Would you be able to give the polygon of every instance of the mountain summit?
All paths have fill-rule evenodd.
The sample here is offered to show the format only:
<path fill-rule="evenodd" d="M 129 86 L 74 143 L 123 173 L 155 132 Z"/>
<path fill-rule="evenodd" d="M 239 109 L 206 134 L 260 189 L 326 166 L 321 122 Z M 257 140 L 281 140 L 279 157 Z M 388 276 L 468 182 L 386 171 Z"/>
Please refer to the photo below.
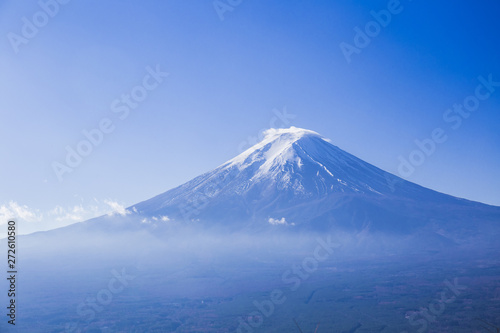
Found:
<path fill-rule="evenodd" d="M 266 131 L 264 139 L 259 143 L 228 162 L 222 165 L 222 169 L 236 169 L 248 178 L 248 185 L 253 186 L 258 183 L 267 183 L 268 187 L 276 186 L 282 190 L 291 190 L 295 195 L 303 197 L 319 196 L 334 192 L 353 193 L 375 193 L 380 194 L 395 190 L 390 186 L 394 181 L 390 174 L 372 166 L 332 145 L 329 140 L 312 131 L 298 128 L 292 127 L 288 129 L 271 129 Z"/>
<path fill-rule="evenodd" d="M 244 227 L 259 228 L 278 228 L 323 230 L 336 228 L 357 232 L 365 230 L 395 233 L 409 233 L 423 228 L 430 232 L 457 234 L 470 232 L 471 222 L 483 219 L 490 221 L 499 218 L 499 208 L 457 198 L 431 190 L 407 181 L 384 171 L 342 150 L 314 131 L 292 127 L 287 129 L 271 129 L 266 131 L 262 141 L 218 167 L 176 188 L 127 209 L 149 221 L 168 216 L 168 221 L 180 223 L 196 222 L 209 225 L 216 224 L 232 229 Z"/>

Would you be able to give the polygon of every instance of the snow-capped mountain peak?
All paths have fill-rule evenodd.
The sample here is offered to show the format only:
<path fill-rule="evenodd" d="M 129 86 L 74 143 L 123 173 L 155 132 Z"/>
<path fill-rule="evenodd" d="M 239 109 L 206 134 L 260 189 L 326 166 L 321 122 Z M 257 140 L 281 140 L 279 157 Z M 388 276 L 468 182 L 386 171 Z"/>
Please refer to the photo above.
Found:
<path fill-rule="evenodd" d="M 274 161 L 277 158 L 288 158 L 293 157 L 287 154 L 294 143 L 304 137 L 309 136 L 319 137 L 327 141 L 317 133 L 313 131 L 299 128 L 293 126 L 287 129 L 283 128 L 277 129 L 272 128 L 264 131 L 264 137 L 262 141 L 251 147 L 239 155 L 224 164 L 230 166 L 237 166 L 241 169 L 258 160 Z M 262 151 L 263 149 L 265 154 L 256 154 L 256 152 Z"/>
<path fill-rule="evenodd" d="M 330 224 L 332 215 L 350 220 L 353 214 L 363 223 L 364 215 L 375 211 L 381 222 L 391 220 L 397 221 L 408 213 L 403 208 L 411 203 L 428 204 L 446 204 L 459 202 L 457 199 L 416 185 L 384 171 L 342 150 L 314 131 L 293 127 L 286 129 L 272 129 L 265 131 L 263 140 L 234 158 L 214 169 L 176 188 L 136 205 L 137 213 L 148 216 L 165 215 L 176 221 L 180 220 L 189 221 L 193 220 L 225 222 L 242 221 L 268 224 L 272 221 L 287 221 L 287 225 L 299 224 L 314 220 Z M 405 211 L 397 214 L 391 210 L 396 206 Z M 386 207 L 384 202 L 393 203 Z"/>
<path fill-rule="evenodd" d="M 279 188 L 292 190 L 293 194 L 310 195 L 324 195 L 330 192 L 365 192 L 380 193 L 361 179 L 354 179 L 350 173 L 354 170 L 361 178 L 374 177 L 380 181 L 380 174 L 375 168 L 334 146 L 330 141 L 314 131 L 293 127 L 285 129 L 270 129 L 264 132 L 264 137 L 262 141 L 224 164 L 218 168 L 234 175 L 235 168 L 239 174 L 236 178 L 246 179 L 244 188 L 252 188 L 256 183 L 278 184 Z"/>
<path fill-rule="evenodd" d="M 329 143 L 329 140 L 323 137 L 316 132 L 310 130 L 294 127 L 289 128 L 271 129 L 265 130 L 263 140 L 234 158 L 224 164 L 223 167 L 228 168 L 236 167 L 241 171 L 257 163 L 259 164 L 258 170 L 252 178 L 251 181 L 267 175 L 276 175 L 277 172 L 283 172 L 286 164 L 292 164 L 300 170 L 303 165 L 303 158 L 297 152 L 297 142 L 306 138 L 318 138 Z"/>

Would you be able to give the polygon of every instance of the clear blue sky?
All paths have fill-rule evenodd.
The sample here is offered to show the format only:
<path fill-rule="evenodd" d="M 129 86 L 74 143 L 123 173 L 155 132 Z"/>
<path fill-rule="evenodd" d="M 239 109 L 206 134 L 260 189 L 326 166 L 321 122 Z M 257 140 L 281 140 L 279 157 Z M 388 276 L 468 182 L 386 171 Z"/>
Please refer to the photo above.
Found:
<path fill-rule="evenodd" d="M 456 129 L 442 118 L 447 110 L 474 93 L 480 76 L 500 82 L 500 3 L 495 0 L 442 2 L 402 0 L 386 26 L 372 31 L 370 44 L 351 55 L 349 64 L 340 47 L 342 42 L 354 45 L 355 27 L 362 29 L 374 19 L 369 12 L 388 9 L 388 1 L 341 0 L 337 1 L 282 1 L 246 0 L 222 13 L 217 13 L 212 1 L 70 1 L 51 9 L 54 17 L 41 13 L 38 1 L 0 1 L 0 143 L 0 217 L 16 212 L 24 222 L 24 232 L 55 227 L 133 204 L 165 191 L 219 165 L 238 154 L 247 140 L 272 124 L 283 127 L 283 121 L 273 121 L 273 110 L 285 110 L 296 117 L 287 124 L 314 130 L 331 139 L 335 145 L 389 172 L 398 174 L 399 156 L 407 157 L 417 148 L 413 140 L 430 138 L 433 129 L 442 128 L 449 137 L 406 179 L 442 192 L 500 206 L 500 86 Z M 67 145 L 74 148 L 85 138 L 81 131 L 94 129 L 107 117 L 115 128 L 60 182 L 53 169 L 53 161 L 64 163 Z M 123 120 L 109 105 L 143 83 L 148 67 L 155 69 L 170 73 Z M 23 17 L 40 25 L 37 32 L 24 27 Z"/>

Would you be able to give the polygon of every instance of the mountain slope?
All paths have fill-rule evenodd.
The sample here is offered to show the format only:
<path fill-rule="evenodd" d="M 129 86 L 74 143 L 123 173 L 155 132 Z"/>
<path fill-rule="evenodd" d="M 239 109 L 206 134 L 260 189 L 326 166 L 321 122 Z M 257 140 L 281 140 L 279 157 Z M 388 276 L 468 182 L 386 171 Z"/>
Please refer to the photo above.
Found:
<path fill-rule="evenodd" d="M 500 209 L 436 192 L 399 178 L 357 158 L 335 146 L 315 132 L 294 127 L 287 129 L 272 129 L 267 131 L 263 141 L 215 169 L 171 190 L 128 208 L 133 212 L 150 219 L 168 215 L 169 220 L 184 223 L 195 221 L 208 224 L 222 224 L 229 228 L 283 226 L 298 229 L 326 230 L 332 228 L 339 228 L 356 231 L 364 230 L 407 233 L 434 225 L 431 229 L 444 230 L 461 234 L 470 234 L 474 221 L 485 220 L 492 222 L 498 221 Z"/>

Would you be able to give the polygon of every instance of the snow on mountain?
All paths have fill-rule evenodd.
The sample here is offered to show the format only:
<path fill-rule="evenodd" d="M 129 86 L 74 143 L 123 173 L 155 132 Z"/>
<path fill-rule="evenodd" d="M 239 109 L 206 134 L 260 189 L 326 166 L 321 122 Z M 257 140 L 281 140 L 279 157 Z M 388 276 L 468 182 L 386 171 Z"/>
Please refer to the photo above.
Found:
<path fill-rule="evenodd" d="M 293 188 L 296 194 L 307 192 L 304 186 L 305 178 L 316 178 L 315 187 L 308 193 L 324 191 L 325 193 L 331 191 L 339 191 L 344 192 L 348 191 L 363 192 L 368 191 L 379 193 L 364 182 L 356 181 L 345 172 L 348 168 L 357 169 L 358 174 L 365 172 L 365 176 L 373 176 L 377 173 L 374 169 L 368 168 L 365 163 L 343 152 L 317 133 L 309 130 L 292 127 L 288 129 L 271 129 L 265 132 L 265 136 L 262 141 L 228 162 L 222 165 L 222 169 L 230 169 L 236 167 L 241 172 L 247 169 L 257 168 L 249 180 L 250 184 L 262 181 L 274 180 L 280 184 L 282 188 Z"/>
<path fill-rule="evenodd" d="M 295 228 L 306 227 L 316 229 L 335 227 L 359 230 L 368 227 L 374 230 L 407 232 L 421 226 L 437 222 L 449 225 L 459 220 L 463 209 L 487 206 L 439 193 L 409 182 L 369 164 L 331 144 L 329 140 L 313 131 L 293 127 L 286 129 L 269 129 L 262 141 L 239 155 L 216 168 L 178 187 L 129 208 L 142 216 L 166 216 L 180 223 L 193 222 L 222 224 L 232 228 L 247 226 L 273 226 Z"/>
<path fill-rule="evenodd" d="M 273 129 L 266 131 L 264 140 L 213 170 L 201 175 L 182 185 L 127 208 L 127 214 L 100 217 L 44 233 L 34 234 L 35 245 L 55 242 L 54 239 L 73 239 L 81 236 L 104 239 L 121 237 L 119 235 L 153 235 L 161 240 L 173 240 L 180 234 L 195 232 L 236 233 L 260 236 L 284 232 L 305 235 L 311 232 L 345 235 L 357 244 L 361 241 L 368 246 L 395 248 L 404 244 L 405 248 L 431 250 L 450 249 L 457 245 L 472 248 L 478 244 L 486 248 L 496 246 L 500 224 L 500 208 L 458 198 L 437 192 L 404 180 L 380 169 L 336 147 L 327 139 L 313 131 L 292 127 L 288 129 Z"/>

